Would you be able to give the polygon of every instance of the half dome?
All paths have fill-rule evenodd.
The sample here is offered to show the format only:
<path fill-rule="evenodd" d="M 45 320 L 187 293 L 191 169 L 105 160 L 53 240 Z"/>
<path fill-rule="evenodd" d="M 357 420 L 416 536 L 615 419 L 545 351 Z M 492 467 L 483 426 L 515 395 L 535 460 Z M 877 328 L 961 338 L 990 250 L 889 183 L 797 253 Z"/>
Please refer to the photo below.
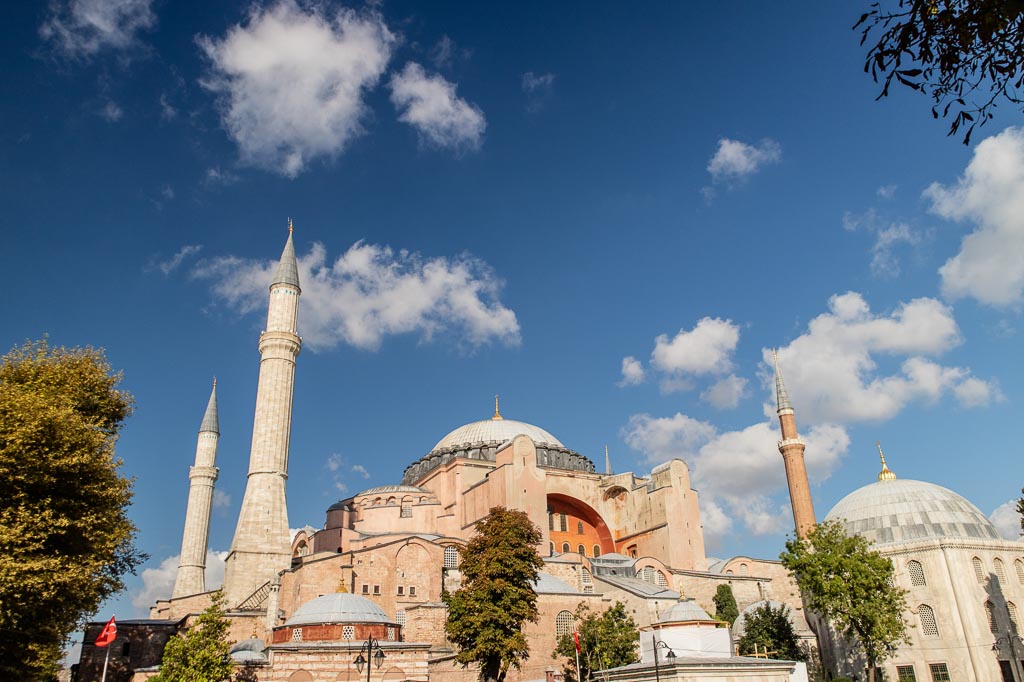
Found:
<path fill-rule="evenodd" d="M 300 606 L 284 624 L 290 626 L 335 623 L 382 623 L 389 624 L 394 623 L 379 606 L 369 599 L 349 593 L 334 593 L 318 597 Z"/>
<path fill-rule="evenodd" d="M 862 535 L 879 546 L 903 544 L 932 539 L 1002 540 L 1001 536 L 991 521 L 976 507 L 960 495 L 941 486 L 921 481 L 899 479 L 879 481 L 856 490 L 839 501 L 826 516 L 826 520 L 840 520 L 847 532 Z"/>
<path fill-rule="evenodd" d="M 537 426 L 519 421 L 507 419 L 488 419 L 467 424 L 459 427 L 452 431 L 439 441 L 431 450 L 434 451 L 477 443 L 498 442 L 502 443 L 512 439 L 517 435 L 523 434 L 529 437 L 536 443 L 545 443 L 560 447 L 565 447 L 560 441 L 547 431 Z"/>

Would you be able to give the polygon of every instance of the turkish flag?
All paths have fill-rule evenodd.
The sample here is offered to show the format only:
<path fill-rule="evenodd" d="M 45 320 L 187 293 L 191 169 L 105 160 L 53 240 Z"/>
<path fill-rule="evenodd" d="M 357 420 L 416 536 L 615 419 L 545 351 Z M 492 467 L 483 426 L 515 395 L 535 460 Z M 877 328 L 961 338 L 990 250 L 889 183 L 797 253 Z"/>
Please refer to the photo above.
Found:
<path fill-rule="evenodd" d="M 573 634 L 575 646 L 577 653 L 581 653 L 581 650 L 578 631 L 574 631 Z"/>
<path fill-rule="evenodd" d="M 112 643 L 117 638 L 117 629 L 114 616 L 112 616 L 108 623 L 104 627 L 95 641 L 95 646 L 100 647 L 105 647 Z"/>

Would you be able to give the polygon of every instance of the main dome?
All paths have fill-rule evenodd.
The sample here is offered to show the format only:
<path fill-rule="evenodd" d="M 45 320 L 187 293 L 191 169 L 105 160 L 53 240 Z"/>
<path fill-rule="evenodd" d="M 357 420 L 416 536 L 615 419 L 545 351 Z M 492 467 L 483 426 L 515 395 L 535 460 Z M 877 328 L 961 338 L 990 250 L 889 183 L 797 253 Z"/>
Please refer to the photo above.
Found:
<path fill-rule="evenodd" d="M 826 520 L 840 520 L 848 533 L 860 534 L 880 546 L 902 544 L 931 539 L 1001 540 L 1001 536 L 990 520 L 976 507 L 957 493 L 937 485 L 921 481 L 897 479 L 879 481 L 856 490 L 839 501 L 826 516 Z"/>
<path fill-rule="evenodd" d="M 499 442 L 503 443 L 520 434 L 524 434 L 537 443 L 545 443 L 560 447 L 565 447 L 560 441 L 547 431 L 537 426 L 523 422 L 504 418 L 496 419 L 491 418 L 463 425 L 450 432 L 435 445 L 432 451 L 477 443 Z"/>

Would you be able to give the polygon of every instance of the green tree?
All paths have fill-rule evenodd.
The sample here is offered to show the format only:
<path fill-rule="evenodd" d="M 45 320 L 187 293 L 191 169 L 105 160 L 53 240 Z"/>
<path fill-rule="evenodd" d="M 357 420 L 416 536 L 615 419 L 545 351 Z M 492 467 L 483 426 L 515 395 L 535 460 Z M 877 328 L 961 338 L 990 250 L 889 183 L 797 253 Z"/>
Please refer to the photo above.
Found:
<path fill-rule="evenodd" d="M 747 613 L 744 619 L 744 633 L 738 643 L 739 653 L 744 656 L 761 652 L 771 652 L 771 658 L 782 660 L 806 661 L 807 655 L 798 638 L 789 616 L 789 608 L 783 604 L 777 608 L 768 603 L 763 603 L 752 611 Z"/>
<path fill-rule="evenodd" d="M 1021 516 L 1020 524 L 1021 524 L 1022 533 L 1024 533 L 1024 497 L 1018 499 L 1016 509 Z M 1024 494 L 1024 488 L 1020 491 Z"/>
<path fill-rule="evenodd" d="M 906 591 L 895 586 L 893 562 L 871 549 L 869 541 L 861 535 L 848 536 L 839 521 L 820 522 L 804 539 L 790 539 L 780 557 L 783 564 L 793 575 L 803 595 L 808 608 L 824 617 L 850 644 L 859 644 L 867 661 L 867 678 L 873 682 L 876 667 L 892 653 L 896 646 L 909 641 L 903 616 L 906 609 Z"/>
<path fill-rule="evenodd" d="M 864 68 L 882 87 L 878 99 L 887 96 L 893 81 L 930 97 L 933 102 L 933 118 L 946 117 L 953 111 L 949 132 L 953 136 L 961 127 L 965 130 L 964 143 L 968 145 L 973 130 L 993 117 L 992 111 L 1002 99 L 1018 107 L 1024 102 L 1024 2 L 1002 0 L 881 0 L 872 4 L 855 25 L 855 29 L 862 27 L 861 45 L 870 43 Z"/>
<path fill-rule="evenodd" d="M 593 671 L 625 665 L 638 661 L 638 630 L 635 622 L 627 612 L 624 603 L 616 601 L 613 606 L 599 615 L 590 612 L 585 604 L 579 604 L 574 615 L 580 645 L 578 678 L 576 668 L 576 645 L 572 633 L 560 637 L 552 656 L 566 656 L 571 662 L 564 668 L 565 678 L 568 682 L 591 680 Z"/>
<path fill-rule="evenodd" d="M 229 651 L 231 644 L 227 637 L 229 624 L 224 615 L 224 593 L 218 589 L 214 594 L 210 605 L 186 632 L 169 640 L 164 651 L 159 673 L 151 682 L 225 682 L 231 678 L 232 666 Z"/>
<path fill-rule="evenodd" d="M 122 463 L 114 452 L 119 428 L 132 411 L 133 397 L 118 388 L 122 375 L 113 373 L 100 350 L 52 348 L 44 340 L 26 343 L 0 358 L 0 679 L 37 680 L 52 679 L 58 668 L 63 643 L 105 599 L 124 588 L 122 578 L 147 558 L 134 547 L 136 530 L 126 513 L 132 497 L 132 480 L 119 474 Z"/>
<path fill-rule="evenodd" d="M 534 587 L 542 561 L 536 548 L 542 539 L 541 533 L 524 512 L 495 506 L 477 525 L 474 536 L 460 552 L 461 560 L 462 587 L 458 591 L 442 594 L 448 609 L 446 633 L 459 650 L 455 659 L 466 665 L 477 662 L 480 666 L 480 679 L 489 682 L 502 682 L 510 666 L 519 669 L 522 661 L 529 657 L 529 648 L 521 627 L 527 622 L 536 622 L 538 614 Z"/>
<path fill-rule="evenodd" d="M 715 619 L 727 622 L 732 626 L 739 614 L 738 607 L 730 585 L 726 584 L 721 584 L 716 588 L 716 593 L 713 599 L 715 606 Z"/>

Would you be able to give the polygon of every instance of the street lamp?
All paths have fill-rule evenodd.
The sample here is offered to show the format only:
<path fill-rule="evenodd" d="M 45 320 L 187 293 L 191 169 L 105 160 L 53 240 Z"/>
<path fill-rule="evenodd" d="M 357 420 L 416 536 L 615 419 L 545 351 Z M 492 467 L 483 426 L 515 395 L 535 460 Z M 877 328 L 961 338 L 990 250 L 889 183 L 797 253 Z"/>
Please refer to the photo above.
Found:
<path fill-rule="evenodd" d="M 997 657 L 1001 647 L 1004 644 L 1008 645 L 1010 652 L 1009 663 L 1013 675 L 1016 680 L 1020 680 L 1017 666 L 1021 660 L 1017 658 L 1016 647 L 1017 643 L 1024 644 L 1024 639 L 1012 632 L 1008 632 L 1006 636 L 1001 636 L 996 639 L 992 647 L 992 651 L 997 652 Z"/>
<path fill-rule="evenodd" d="M 676 657 L 674 652 L 664 641 L 658 640 L 652 635 L 652 640 L 655 666 L 656 682 L 660 682 L 660 675 L 658 653 L 658 648 L 663 648 L 669 650 L 665 657 L 670 661 Z"/>
<path fill-rule="evenodd" d="M 354 662 L 360 674 L 365 666 L 367 670 L 367 682 L 370 682 L 370 677 L 372 668 L 369 664 L 371 659 L 378 670 L 381 667 L 386 656 L 383 651 L 378 640 L 370 637 L 361 647 L 358 655 Z M 364 650 L 366 654 L 365 659 L 363 655 Z"/>

